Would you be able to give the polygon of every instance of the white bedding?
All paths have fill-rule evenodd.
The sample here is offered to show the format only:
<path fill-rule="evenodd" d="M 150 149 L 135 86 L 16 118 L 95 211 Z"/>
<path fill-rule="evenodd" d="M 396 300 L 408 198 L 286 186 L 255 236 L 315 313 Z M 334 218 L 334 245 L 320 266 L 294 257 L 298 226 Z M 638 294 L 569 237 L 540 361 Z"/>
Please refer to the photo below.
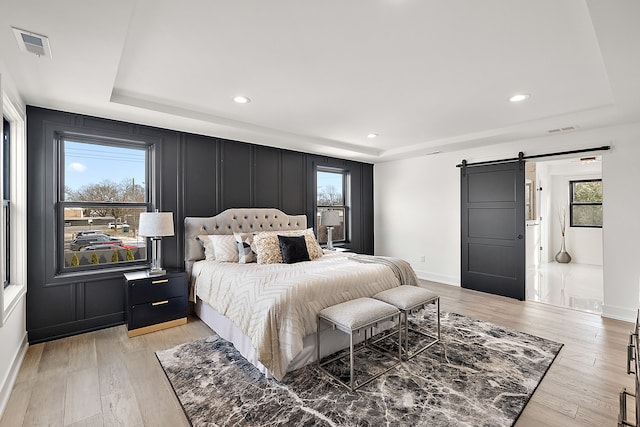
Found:
<path fill-rule="evenodd" d="M 303 338 L 316 332 L 317 313 L 324 308 L 359 297 L 372 295 L 400 284 L 390 267 L 379 264 L 363 264 L 349 259 L 351 254 L 337 253 L 323 256 L 317 260 L 292 264 L 243 264 L 212 261 L 198 261 L 193 269 L 196 295 L 220 313 L 226 316 L 236 324 L 252 342 L 260 361 L 276 379 L 281 380 L 287 371 L 287 366 L 303 348 Z"/>

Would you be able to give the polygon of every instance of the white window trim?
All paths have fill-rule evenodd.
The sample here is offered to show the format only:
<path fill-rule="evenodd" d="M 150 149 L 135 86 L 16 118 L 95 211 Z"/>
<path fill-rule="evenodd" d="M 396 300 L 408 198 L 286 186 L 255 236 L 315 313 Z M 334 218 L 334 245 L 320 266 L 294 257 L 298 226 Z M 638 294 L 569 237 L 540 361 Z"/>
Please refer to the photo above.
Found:
<path fill-rule="evenodd" d="M 26 250 L 27 233 L 26 226 L 26 218 L 27 214 L 26 207 L 27 182 L 26 175 L 27 166 L 26 159 L 26 118 L 24 112 L 21 112 L 3 90 L 2 95 L 1 112 L 10 123 L 11 141 L 11 154 L 10 165 L 12 177 L 11 184 L 11 239 L 10 243 L 11 259 L 9 268 L 11 269 L 11 283 L 5 288 L 1 286 L 0 295 L 1 321 L 0 326 L 4 324 L 18 304 L 26 292 L 27 268 L 26 261 L 27 257 Z M 4 260 L 4 246 L 0 250 L 0 255 Z M 2 152 L 0 153 L 0 165 L 1 161 Z"/>

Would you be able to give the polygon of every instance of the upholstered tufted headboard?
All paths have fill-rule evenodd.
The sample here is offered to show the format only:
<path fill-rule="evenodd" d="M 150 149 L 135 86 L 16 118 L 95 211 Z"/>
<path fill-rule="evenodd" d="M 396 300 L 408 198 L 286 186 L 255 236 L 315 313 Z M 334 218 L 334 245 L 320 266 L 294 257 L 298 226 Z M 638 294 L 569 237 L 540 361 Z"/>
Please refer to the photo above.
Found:
<path fill-rule="evenodd" d="M 185 268 L 190 278 L 192 265 L 196 261 L 204 259 L 204 250 L 197 239 L 197 235 L 208 234 L 232 234 L 236 232 L 248 233 L 253 232 L 307 229 L 307 215 L 288 215 L 277 209 L 271 208 L 234 208 L 228 209 L 213 217 L 185 217 Z"/>

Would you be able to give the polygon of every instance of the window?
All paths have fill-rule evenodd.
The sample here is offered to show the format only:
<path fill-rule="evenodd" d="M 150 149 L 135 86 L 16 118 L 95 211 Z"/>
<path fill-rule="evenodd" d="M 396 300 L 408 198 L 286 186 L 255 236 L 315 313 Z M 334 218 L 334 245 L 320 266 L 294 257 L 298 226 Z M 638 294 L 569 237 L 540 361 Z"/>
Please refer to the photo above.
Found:
<path fill-rule="evenodd" d="M 330 211 L 337 211 L 338 225 L 333 226 L 332 239 L 333 242 L 343 242 L 347 240 L 348 232 L 347 228 L 348 226 L 348 174 L 343 170 L 331 168 L 317 168 L 317 201 L 316 222 L 318 239 L 319 243 L 327 243 L 327 226 L 323 225 L 321 221 L 323 212 Z"/>
<path fill-rule="evenodd" d="M 0 290 L 0 327 L 6 323 L 16 308 L 20 306 L 26 291 L 27 261 L 27 228 L 26 219 L 27 177 L 25 115 L 0 87 L 2 118 L 2 146 L 0 150 L 2 170 L 0 187 L 6 195 L 10 202 L 6 204 L 0 212 L 0 269 L 3 286 Z"/>
<path fill-rule="evenodd" d="M 590 180 L 582 180 L 570 181 L 570 223 L 571 227 L 586 227 L 601 228 L 603 217 L 602 204 L 603 198 L 602 183 L 602 179 L 594 179 Z"/>
<path fill-rule="evenodd" d="M 2 234 L 3 250 L 4 254 L 3 259 L 3 286 L 6 287 L 10 284 L 11 260 L 11 241 L 10 237 L 11 233 L 10 224 L 10 209 L 11 169 L 10 167 L 11 163 L 10 148 L 11 144 L 10 137 L 10 124 L 8 120 L 3 117 L 2 156 L 2 182 L 3 204 L 3 216 Z"/>
<path fill-rule="evenodd" d="M 60 271 L 87 270 L 127 263 L 147 263 L 146 238 L 137 235 L 140 213 L 149 211 L 148 194 L 148 151 L 146 146 L 117 144 L 110 141 L 63 138 L 61 142 L 61 166 L 59 194 L 59 233 L 61 245 Z"/>

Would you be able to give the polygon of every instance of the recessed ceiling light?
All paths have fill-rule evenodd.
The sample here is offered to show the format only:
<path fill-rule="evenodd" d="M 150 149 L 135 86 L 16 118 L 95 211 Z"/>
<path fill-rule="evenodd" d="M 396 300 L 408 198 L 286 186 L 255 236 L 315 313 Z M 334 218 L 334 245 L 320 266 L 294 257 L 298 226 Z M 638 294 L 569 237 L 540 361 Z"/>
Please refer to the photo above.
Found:
<path fill-rule="evenodd" d="M 526 100 L 530 98 L 530 94 L 516 94 L 509 98 L 509 101 L 514 103 L 519 102 Z"/>
<path fill-rule="evenodd" d="M 379 134 L 374 133 L 370 133 L 366 136 L 368 137 L 366 138 L 373 139 L 379 136 L 377 135 Z"/>
<path fill-rule="evenodd" d="M 251 101 L 250 98 L 240 95 L 239 96 L 235 96 L 233 99 L 234 102 L 241 104 L 246 104 L 250 102 Z"/>

